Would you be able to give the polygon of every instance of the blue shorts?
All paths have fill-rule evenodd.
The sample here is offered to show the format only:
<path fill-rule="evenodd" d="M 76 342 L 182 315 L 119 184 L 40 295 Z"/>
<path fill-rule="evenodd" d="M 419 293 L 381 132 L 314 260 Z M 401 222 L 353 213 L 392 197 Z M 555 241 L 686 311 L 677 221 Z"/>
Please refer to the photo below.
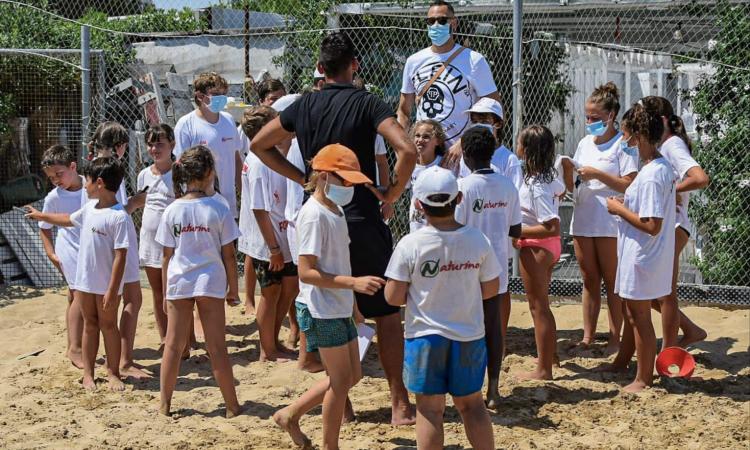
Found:
<path fill-rule="evenodd" d="M 465 396 L 480 391 L 483 384 L 487 361 L 486 343 L 484 338 L 473 341 L 463 342 L 451 340 L 439 335 L 429 335 L 421 337 L 406 339 L 403 375 L 404 382 L 408 390 L 413 393 L 423 395 L 439 395 L 449 393 L 453 396 Z"/>

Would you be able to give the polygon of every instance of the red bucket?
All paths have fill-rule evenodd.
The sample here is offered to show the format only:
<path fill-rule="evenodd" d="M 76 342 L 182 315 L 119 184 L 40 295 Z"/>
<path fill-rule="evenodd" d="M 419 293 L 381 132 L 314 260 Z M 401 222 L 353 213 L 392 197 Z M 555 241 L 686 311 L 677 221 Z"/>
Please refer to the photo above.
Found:
<path fill-rule="evenodd" d="M 665 349 L 658 355 L 655 363 L 657 372 L 662 376 L 669 377 L 675 377 L 690 378 L 695 368 L 695 361 L 692 355 L 680 347 L 670 347 Z"/>

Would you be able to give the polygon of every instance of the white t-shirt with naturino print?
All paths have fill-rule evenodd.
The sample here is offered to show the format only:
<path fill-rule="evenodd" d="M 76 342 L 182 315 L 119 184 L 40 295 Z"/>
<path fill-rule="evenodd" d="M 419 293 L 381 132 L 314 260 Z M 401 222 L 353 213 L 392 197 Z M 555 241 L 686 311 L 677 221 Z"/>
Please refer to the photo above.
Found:
<path fill-rule="evenodd" d="M 178 199 L 168 206 L 164 212 L 156 237 L 157 242 L 166 247 L 174 248 L 174 253 L 168 265 L 166 296 L 168 300 L 191 298 L 199 296 L 225 299 L 228 287 L 226 273 L 220 247 L 231 243 L 239 237 L 239 230 L 226 204 L 213 197 L 203 197 L 193 199 Z"/>

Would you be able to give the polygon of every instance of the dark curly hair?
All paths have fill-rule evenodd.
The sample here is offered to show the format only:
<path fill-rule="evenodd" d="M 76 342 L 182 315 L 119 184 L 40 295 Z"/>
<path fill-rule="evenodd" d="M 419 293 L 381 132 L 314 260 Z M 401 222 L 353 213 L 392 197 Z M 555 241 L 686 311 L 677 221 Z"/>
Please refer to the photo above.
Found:
<path fill-rule="evenodd" d="M 550 183 L 555 180 L 558 174 L 555 168 L 555 148 L 554 137 L 552 133 L 547 127 L 540 125 L 531 125 L 522 130 L 519 136 L 518 143 L 524 150 L 525 155 L 524 172 L 524 178 L 527 182 L 532 176 L 543 183 Z"/>
<path fill-rule="evenodd" d="M 215 168 L 215 164 L 214 159 L 210 150 L 207 146 L 202 145 L 198 145 L 188 149 L 183 153 L 178 160 L 173 163 L 172 172 L 173 181 L 176 197 L 182 197 L 185 193 L 182 188 L 192 181 L 202 180 L 207 176 L 209 172 Z"/>
<path fill-rule="evenodd" d="M 660 116 L 649 112 L 642 104 L 636 104 L 623 114 L 622 123 L 622 128 L 629 133 L 646 139 L 650 144 L 657 145 L 660 143 L 662 135 L 664 131 L 664 126 Z"/>
<path fill-rule="evenodd" d="M 496 147 L 496 141 L 492 132 L 488 128 L 475 126 L 468 129 L 461 137 L 461 145 L 464 157 L 476 162 L 489 164 Z"/>

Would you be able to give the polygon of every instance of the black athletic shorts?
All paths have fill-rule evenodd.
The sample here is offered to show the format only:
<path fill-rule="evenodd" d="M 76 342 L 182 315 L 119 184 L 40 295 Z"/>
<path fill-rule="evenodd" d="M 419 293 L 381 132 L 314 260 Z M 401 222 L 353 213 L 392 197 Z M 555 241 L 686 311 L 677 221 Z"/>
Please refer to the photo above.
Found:
<path fill-rule="evenodd" d="M 389 262 L 393 248 L 393 239 L 389 228 L 382 220 L 376 219 L 363 220 L 365 221 L 348 222 L 348 226 L 350 241 L 350 256 L 352 276 L 376 276 L 384 278 L 384 274 Z M 355 293 L 358 308 L 365 318 L 370 318 L 380 317 L 399 312 L 400 308 L 387 304 L 384 294 L 384 289 L 380 289 L 375 295 L 370 295 Z"/>

